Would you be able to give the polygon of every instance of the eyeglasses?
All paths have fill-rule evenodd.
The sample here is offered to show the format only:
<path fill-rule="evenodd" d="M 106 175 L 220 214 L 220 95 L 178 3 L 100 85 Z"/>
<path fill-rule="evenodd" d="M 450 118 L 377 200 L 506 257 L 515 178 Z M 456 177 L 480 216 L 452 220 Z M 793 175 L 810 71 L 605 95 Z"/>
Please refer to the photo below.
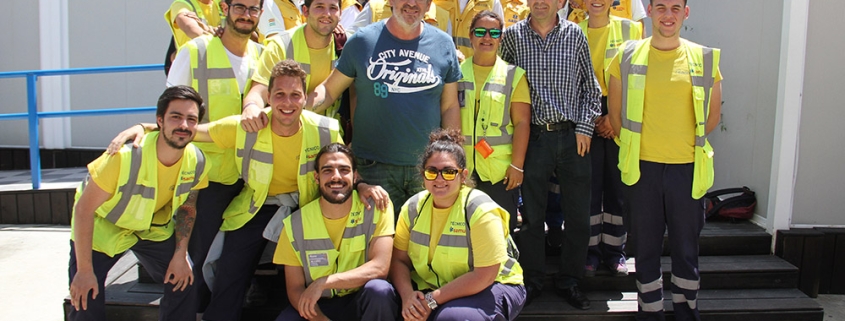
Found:
<path fill-rule="evenodd" d="M 247 10 L 248 10 L 250 16 L 254 17 L 258 17 L 259 16 L 261 12 L 261 8 L 256 6 L 250 7 L 248 7 L 242 4 L 235 4 L 231 6 L 231 10 L 233 14 L 240 15 L 244 15 Z"/>
<path fill-rule="evenodd" d="M 489 33 L 491 38 L 493 39 L 497 39 L 501 37 L 502 33 L 502 29 L 490 28 L 491 29 L 483 28 L 479 27 L 472 30 L 473 32 L 475 37 L 482 38 L 486 35 L 485 34 Z"/>
<path fill-rule="evenodd" d="M 455 179 L 460 171 L 459 169 L 451 168 L 438 169 L 431 167 L 424 169 L 424 178 L 429 181 L 433 181 L 437 178 L 438 174 L 442 175 L 443 179 L 447 181 L 451 181 Z"/>

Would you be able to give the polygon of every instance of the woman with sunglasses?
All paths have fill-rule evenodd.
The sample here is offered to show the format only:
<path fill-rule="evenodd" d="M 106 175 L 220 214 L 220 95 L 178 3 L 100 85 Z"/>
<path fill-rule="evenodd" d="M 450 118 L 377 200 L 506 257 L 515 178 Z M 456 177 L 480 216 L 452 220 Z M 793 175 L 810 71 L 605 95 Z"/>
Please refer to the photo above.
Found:
<path fill-rule="evenodd" d="M 526 296 L 521 267 L 517 261 L 518 253 L 510 237 L 507 225 L 509 214 L 481 191 L 472 188 L 467 169 L 467 159 L 462 145 L 464 137 L 457 129 L 435 131 L 430 136 L 430 142 L 421 158 L 420 165 L 426 189 L 412 197 L 403 205 L 397 223 L 390 272 L 390 278 L 402 300 L 402 317 L 406 320 L 514 320 L 522 310 Z"/>
<path fill-rule="evenodd" d="M 475 54 L 461 64 L 463 77 L 459 82 L 459 99 L 462 123 L 462 131 L 467 140 L 464 145 L 468 160 L 467 168 L 478 189 L 486 193 L 501 206 L 510 213 L 509 228 L 512 232 L 516 225 L 517 208 L 519 193 L 518 187 L 523 183 L 523 167 L 530 131 L 530 119 L 531 115 L 530 94 L 524 69 L 508 64 L 497 55 L 501 41 L 503 22 L 498 15 L 490 11 L 483 11 L 475 16 L 471 24 L 470 39 Z"/>

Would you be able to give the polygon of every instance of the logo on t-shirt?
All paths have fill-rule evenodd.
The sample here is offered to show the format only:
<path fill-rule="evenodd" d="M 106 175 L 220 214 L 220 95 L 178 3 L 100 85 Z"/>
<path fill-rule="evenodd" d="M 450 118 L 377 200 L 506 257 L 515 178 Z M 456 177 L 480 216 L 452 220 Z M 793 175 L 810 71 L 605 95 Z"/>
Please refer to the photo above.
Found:
<path fill-rule="evenodd" d="M 367 70 L 368 79 L 375 81 L 374 95 L 385 98 L 391 93 L 415 93 L 437 87 L 441 82 L 440 76 L 436 75 L 430 62 L 430 56 L 413 50 L 401 49 L 387 49 L 370 58 Z"/>

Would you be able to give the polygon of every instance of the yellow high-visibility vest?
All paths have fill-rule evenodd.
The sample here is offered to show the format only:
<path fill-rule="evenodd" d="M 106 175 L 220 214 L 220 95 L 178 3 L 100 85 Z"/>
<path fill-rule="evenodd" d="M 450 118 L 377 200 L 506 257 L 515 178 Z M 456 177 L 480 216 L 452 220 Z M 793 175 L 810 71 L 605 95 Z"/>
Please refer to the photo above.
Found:
<path fill-rule="evenodd" d="M 402 208 L 400 219 L 408 219 L 411 238 L 409 242 L 408 253 L 414 268 L 411 272 L 412 279 L 416 284 L 418 290 L 437 289 L 466 273 L 473 270 L 473 259 L 470 224 L 484 213 L 494 212 L 500 216 L 508 243 L 508 259 L 500 265 L 495 281 L 504 284 L 522 284 L 523 280 L 522 268 L 518 262 L 518 252 L 508 232 L 509 214 L 483 192 L 464 186 L 461 190 L 458 199 L 451 209 L 449 216 L 429 264 L 429 246 L 431 235 L 431 217 L 433 202 L 428 191 L 423 191 L 411 197 Z M 465 228 L 453 228 L 456 226 Z"/>
<path fill-rule="evenodd" d="M 625 41 L 632 40 L 638 40 L 642 38 L 642 24 L 628 19 L 610 16 L 607 44 L 604 49 L 605 55 L 603 66 L 603 70 L 607 70 L 618 51 L 618 49 Z M 589 19 L 579 22 L 579 24 L 585 36 L 589 38 L 588 31 L 588 23 Z M 605 71 L 604 78 L 599 80 L 605 82 L 606 89 L 610 78 L 609 74 Z M 600 48 L 591 48 L 591 50 L 603 50 Z"/>
<path fill-rule="evenodd" d="M 424 15 L 424 21 L 434 26 L 443 31 L 448 33 L 448 28 L 450 20 L 449 16 L 449 12 L 438 6 L 432 4 L 428 11 Z M 369 3 L 372 14 L 372 18 L 371 22 L 377 22 L 392 16 L 392 8 L 387 0 L 372 0 L 367 3 Z"/>
<path fill-rule="evenodd" d="M 184 32 L 180 30 L 178 26 L 174 21 L 173 13 L 168 9 L 163 16 L 171 30 L 177 49 L 184 45 L 189 39 L 186 40 Z M 209 25 L 209 19 L 204 15 L 203 11 L 198 9 L 201 5 L 195 0 L 174 0 L 188 4 L 194 14 L 195 14 L 202 24 Z M 211 6 L 218 12 L 220 18 L 216 21 L 225 21 L 225 17 L 219 7 L 219 0 L 212 0 Z M 211 25 L 211 27 L 217 27 L 217 25 Z"/>
<path fill-rule="evenodd" d="M 209 167 L 201 150 L 191 143 L 183 149 L 182 161 L 177 182 L 175 186 L 170 204 L 156 211 L 158 179 L 158 162 L 156 144 L 159 132 L 153 132 L 143 136 L 140 149 L 127 144 L 118 152 L 121 162 L 120 172 L 117 179 L 117 189 L 113 196 L 95 211 L 92 249 L 112 257 L 129 249 L 141 239 L 152 241 L 164 241 L 172 236 L 174 229 L 173 217 L 180 206 L 185 203 L 191 191 L 208 173 Z M 90 176 L 77 187 L 75 201 L 78 201 Z"/>
<path fill-rule="evenodd" d="M 469 30 L 471 26 L 472 20 L 479 12 L 486 10 L 493 11 L 494 0 L 469 0 L 462 13 L 460 7 L 458 0 L 435 0 L 434 4 L 448 11 L 451 20 L 452 28 L 452 33 L 453 39 L 458 50 L 462 52 L 464 56 L 468 58 L 474 53 L 469 37 Z"/>
<path fill-rule="evenodd" d="M 203 98 L 207 111 L 200 123 L 206 123 L 241 113 L 243 97 L 226 51 L 219 37 L 208 35 L 194 38 L 186 44 L 190 54 L 192 86 Z M 209 162 L 213 164 L 213 169 L 209 176 L 210 181 L 228 185 L 234 184 L 238 178 L 238 173 L 235 164 L 234 149 L 221 148 L 213 143 L 194 143 L 205 152 Z M 250 42 L 245 59 L 249 60 L 249 68 L 244 92 L 251 86 L 251 78 L 256 68 L 262 48 L 258 43 Z"/>
<path fill-rule="evenodd" d="M 628 185 L 634 185 L 640 178 L 640 145 L 642 129 L 644 96 L 651 37 L 636 41 L 629 41 L 619 48 L 622 89 L 622 125 L 619 137 L 620 150 L 618 166 L 621 172 L 623 182 Z M 695 199 L 701 198 L 713 184 L 714 176 L 713 157 L 714 151 L 706 137 L 706 123 L 709 113 L 710 98 L 718 69 L 720 57 L 720 49 L 710 48 L 682 39 L 689 67 L 692 86 L 692 97 L 695 115 L 695 134 L 693 186 L 691 196 Z"/>
<path fill-rule="evenodd" d="M 507 63 L 498 57 L 486 80 L 483 84 L 476 84 L 473 66 L 473 58 L 469 57 L 461 66 L 463 77 L 458 83 L 462 130 L 465 137 L 464 147 L 468 160 L 468 169 L 471 174 L 475 170 L 481 179 L 495 184 L 503 179 L 512 158 L 512 144 L 514 127 L 510 115 L 510 108 L 511 98 L 518 83 L 525 74 L 523 69 Z M 474 146 L 483 139 L 493 148 L 493 152 L 486 159 L 476 151 Z M 482 91 L 478 102 L 475 100 L 477 89 Z"/>
<path fill-rule="evenodd" d="M 375 231 L 376 225 L 382 215 L 394 215 L 375 210 L 374 204 L 370 204 L 372 209 L 367 210 L 354 190 L 351 199 L 353 203 L 347 222 L 339 249 L 336 249 L 326 228 L 318 199 L 304 206 L 284 219 L 284 228 L 291 244 L 304 270 L 305 282 L 306 287 L 319 278 L 351 270 L 363 265 L 367 261 L 368 247 Z M 350 289 L 326 289 L 321 296 L 327 298 L 344 296 L 359 291 L 359 287 Z"/>
<path fill-rule="evenodd" d="M 230 231 L 238 229 L 251 220 L 264 203 L 267 198 L 274 170 L 273 157 L 272 126 L 267 126 L 258 132 L 248 133 L 239 124 L 237 128 L 236 151 L 236 164 L 238 171 L 245 183 L 243 190 L 232 201 L 224 211 L 221 231 Z M 318 186 L 314 176 L 315 159 L 316 155 L 322 147 L 337 141 L 339 134 L 339 123 L 335 120 L 303 109 L 300 119 L 303 133 L 302 150 L 299 157 L 299 171 L 297 177 L 297 183 L 299 194 L 299 204 L 305 204 L 319 197 Z M 267 118 L 273 119 L 270 111 Z"/>
<path fill-rule="evenodd" d="M 502 3 L 504 15 L 504 27 L 506 28 L 518 22 L 527 18 L 530 13 L 530 9 L 524 1 L 525 0 L 503 0 Z"/>

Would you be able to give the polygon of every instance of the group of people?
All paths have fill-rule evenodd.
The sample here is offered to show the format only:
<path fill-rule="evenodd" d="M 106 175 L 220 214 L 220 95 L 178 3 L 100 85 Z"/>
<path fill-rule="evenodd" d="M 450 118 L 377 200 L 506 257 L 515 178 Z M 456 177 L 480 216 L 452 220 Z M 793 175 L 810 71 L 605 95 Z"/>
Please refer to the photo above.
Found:
<path fill-rule="evenodd" d="M 165 284 L 160 320 L 237 320 L 255 270 L 261 261 L 282 265 L 289 305 L 277 320 L 512 320 L 542 291 L 546 275 L 543 246 L 550 177 L 558 179 L 563 223 L 559 268 L 553 279 L 554 291 L 575 308 L 590 309 L 590 301 L 577 283 L 605 265 L 616 275 L 627 275 L 624 250 L 629 230 L 637 248 L 636 258 L 639 320 L 663 320 L 662 239 L 667 227 L 671 243 L 674 314 L 677 320 L 697 320 L 698 237 L 705 221 L 700 199 L 713 182 L 713 150 L 705 137 L 719 122 L 721 95 L 719 51 L 679 38 L 689 11 L 685 0 L 648 0 L 654 36 L 645 39 L 636 0 L 526 0 L 389 0 L 353 1 L 332 0 L 221 0 L 176 0 L 165 16 L 173 30 L 175 52 L 156 112 L 156 123 L 141 123 L 118 134 L 105 154 L 88 165 L 89 177 L 78 187 L 73 216 L 69 270 L 72 320 L 105 320 L 104 284 L 107 271 L 130 249 L 156 280 Z M 352 26 L 339 26 L 342 14 L 357 13 Z"/>

